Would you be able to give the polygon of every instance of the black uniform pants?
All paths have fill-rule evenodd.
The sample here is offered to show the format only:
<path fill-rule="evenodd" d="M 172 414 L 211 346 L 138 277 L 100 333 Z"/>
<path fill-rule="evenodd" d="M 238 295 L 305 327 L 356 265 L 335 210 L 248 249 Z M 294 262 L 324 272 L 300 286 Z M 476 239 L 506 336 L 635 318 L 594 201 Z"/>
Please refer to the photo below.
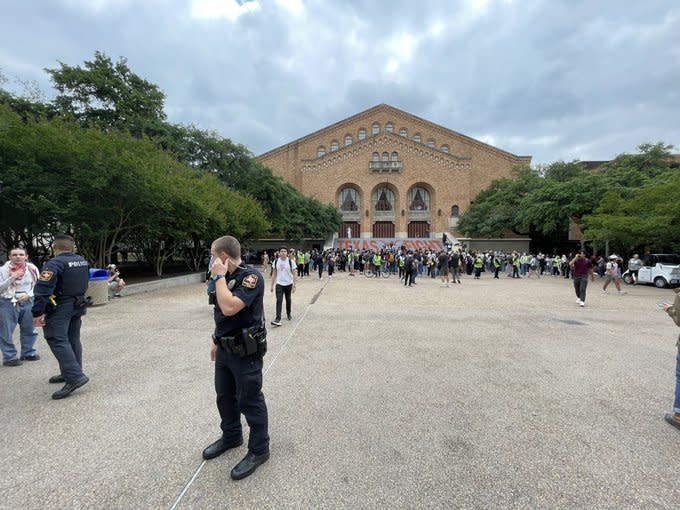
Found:
<path fill-rule="evenodd" d="M 240 416 L 241 412 L 245 417 L 250 429 L 248 444 L 249 451 L 257 455 L 263 454 L 269 451 L 268 416 L 265 400 L 262 390 L 262 371 L 263 363 L 261 359 L 253 356 L 241 357 L 227 352 L 222 348 L 218 346 L 215 367 L 215 385 L 217 406 L 221 420 L 222 439 L 226 445 L 240 440 L 243 435 Z"/>
<path fill-rule="evenodd" d="M 58 361 L 61 373 L 67 383 L 74 383 L 83 377 L 82 364 L 82 345 L 80 339 L 80 331 L 84 309 L 74 307 L 74 302 L 66 301 L 58 304 L 57 308 L 46 316 L 46 323 L 43 330 L 45 338 L 53 354 Z"/>

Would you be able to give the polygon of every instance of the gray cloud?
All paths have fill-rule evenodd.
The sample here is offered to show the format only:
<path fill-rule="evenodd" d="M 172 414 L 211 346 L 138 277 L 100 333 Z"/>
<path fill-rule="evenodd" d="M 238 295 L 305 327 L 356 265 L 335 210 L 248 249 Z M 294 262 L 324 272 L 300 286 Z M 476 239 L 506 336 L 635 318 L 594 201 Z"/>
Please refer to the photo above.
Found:
<path fill-rule="evenodd" d="M 432 0 L 427 2 L 336 0 L 261 0 L 256 8 L 234 0 L 160 0 L 144 2 L 129 0 L 31 0 L 5 7 L 0 22 L 0 68 L 9 79 L 36 80 L 49 95 L 52 91 L 43 67 L 56 67 L 58 60 L 76 66 L 100 50 L 114 58 L 125 56 L 134 71 L 164 89 L 169 120 L 211 129 L 260 153 L 383 102 L 518 154 L 532 154 L 537 164 L 563 159 L 608 159 L 623 151 L 632 152 L 639 143 L 662 141 L 680 145 L 680 98 L 677 85 L 680 79 L 680 6 L 670 0 L 641 2 L 548 0 Z M 201 2 L 202 10 L 196 11 L 194 1 Z M 206 16 L 211 10 L 224 16 Z"/>

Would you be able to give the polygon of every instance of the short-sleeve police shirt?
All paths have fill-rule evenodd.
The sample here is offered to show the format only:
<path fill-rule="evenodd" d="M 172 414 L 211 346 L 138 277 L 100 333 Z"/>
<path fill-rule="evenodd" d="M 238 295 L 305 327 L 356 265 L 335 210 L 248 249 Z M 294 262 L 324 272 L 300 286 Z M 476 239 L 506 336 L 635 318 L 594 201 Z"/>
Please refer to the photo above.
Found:
<path fill-rule="evenodd" d="M 42 315 L 45 311 L 50 295 L 55 295 L 58 300 L 62 298 L 83 296 L 87 290 L 89 278 L 89 267 L 87 261 L 81 256 L 69 252 L 59 254 L 47 262 L 43 267 L 34 290 L 34 302 L 31 314 L 35 317 Z"/>
<path fill-rule="evenodd" d="M 234 296 L 240 299 L 246 306 L 236 314 L 232 316 L 224 316 L 218 304 L 214 306 L 215 332 L 216 336 L 225 336 L 234 335 L 242 329 L 251 327 L 262 323 L 263 312 L 264 280 L 261 274 L 251 267 L 241 265 L 232 273 L 228 273 L 225 278 L 228 287 Z"/>

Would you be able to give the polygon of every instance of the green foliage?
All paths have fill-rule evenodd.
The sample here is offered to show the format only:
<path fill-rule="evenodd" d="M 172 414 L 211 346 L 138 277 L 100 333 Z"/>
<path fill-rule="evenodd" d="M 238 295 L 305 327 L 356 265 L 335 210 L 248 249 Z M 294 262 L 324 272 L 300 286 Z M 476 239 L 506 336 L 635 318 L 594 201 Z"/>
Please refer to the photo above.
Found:
<path fill-rule="evenodd" d="M 217 178 L 183 165 L 148 140 L 138 140 L 123 132 L 105 133 L 96 129 L 84 129 L 58 119 L 37 122 L 24 120 L 6 106 L 0 106 L 0 165 L 2 180 L 0 191 L 1 233 L 9 246 L 20 242 L 28 247 L 45 232 L 70 231 L 75 235 L 80 249 L 90 261 L 103 266 L 110 261 L 115 246 L 122 242 L 130 242 L 141 247 L 149 263 L 161 274 L 164 263 L 181 249 L 189 239 L 202 246 L 228 231 L 244 238 L 259 237 L 270 229 L 262 209 L 254 200 L 224 187 Z"/>
<path fill-rule="evenodd" d="M 640 145 L 638 154 L 622 154 L 599 169 L 588 171 L 578 162 L 556 162 L 538 171 L 516 170 L 515 178 L 494 181 L 489 188 L 478 195 L 469 209 L 460 219 L 460 228 L 469 235 L 494 237 L 503 235 L 506 229 L 550 237 L 565 236 L 571 219 L 582 220 L 584 238 L 610 242 L 610 246 L 621 251 L 643 248 L 657 250 L 680 250 L 680 164 L 671 155 L 672 146 L 658 143 Z"/>
<path fill-rule="evenodd" d="M 326 239 L 336 231 L 342 218 L 333 205 L 325 206 L 313 199 L 305 197 L 292 186 L 281 178 L 273 175 L 272 171 L 255 160 L 245 146 L 234 144 L 231 140 L 223 138 L 215 133 L 200 130 L 194 127 L 173 126 L 161 140 L 161 146 L 172 152 L 180 161 L 218 177 L 228 187 L 253 198 L 262 206 L 272 226 L 271 235 L 298 242 L 306 238 Z"/>
<path fill-rule="evenodd" d="M 143 79 L 131 71 L 125 58 L 120 58 L 115 64 L 107 55 L 96 51 L 94 60 L 85 62 L 84 67 L 68 65 L 60 62 L 59 68 L 44 70 L 50 75 L 55 87 L 59 93 L 55 100 L 56 107 L 62 114 L 74 118 L 83 126 L 104 129 L 120 129 L 128 131 L 138 137 L 145 133 L 147 129 L 165 120 L 165 114 L 163 110 L 165 96 L 158 86 Z"/>
<path fill-rule="evenodd" d="M 475 199 L 468 210 L 460 217 L 459 224 L 460 230 L 472 236 L 487 237 L 504 237 L 509 229 L 518 234 L 528 234 L 529 224 L 520 216 L 522 204 L 527 196 L 533 192 L 541 183 L 541 178 L 532 170 L 528 167 L 515 167 L 513 171 L 514 179 L 500 179 L 492 182 L 490 187 L 480 193 Z"/>
<path fill-rule="evenodd" d="M 581 218 L 586 214 L 592 211 L 598 204 L 605 188 L 604 177 L 600 174 L 586 172 L 582 170 L 578 173 L 574 173 L 564 180 L 563 174 L 560 174 L 559 180 L 554 180 L 549 176 L 537 187 L 524 197 L 520 204 L 518 219 L 526 225 L 531 225 L 534 230 L 546 236 L 553 236 L 562 231 L 567 230 L 571 218 Z"/>
<path fill-rule="evenodd" d="M 648 185 L 633 191 L 629 196 L 624 196 L 616 191 L 607 192 L 599 206 L 594 213 L 584 218 L 584 234 L 600 239 L 608 239 L 621 250 L 632 250 L 640 247 L 652 251 L 669 251 L 680 252 L 680 171 L 674 176 L 659 177 Z"/>
<path fill-rule="evenodd" d="M 244 241 L 271 234 L 298 241 L 307 238 L 328 238 L 342 220 L 335 208 L 304 197 L 290 185 L 254 160 L 248 149 L 212 132 L 167 123 L 163 108 L 165 95 L 158 87 L 132 72 L 123 57 L 116 62 L 97 51 L 93 60 L 76 67 L 61 63 L 57 69 L 46 69 L 59 93 L 54 102 L 41 102 L 35 94 L 22 98 L 0 89 L 0 233 L 6 245 L 24 244 L 35 261 L 45 258 L 50 232 L 69 231 L 76 235 L 81 252 L 98 265 L 109 263 L 119 243 L 139 248 L 159 275 L 166 261 L 180 253 L 191 267 L 196 269 L 210 240 L 228 233 Z M 0 84 L 6 80 L 0 72 Z"/>

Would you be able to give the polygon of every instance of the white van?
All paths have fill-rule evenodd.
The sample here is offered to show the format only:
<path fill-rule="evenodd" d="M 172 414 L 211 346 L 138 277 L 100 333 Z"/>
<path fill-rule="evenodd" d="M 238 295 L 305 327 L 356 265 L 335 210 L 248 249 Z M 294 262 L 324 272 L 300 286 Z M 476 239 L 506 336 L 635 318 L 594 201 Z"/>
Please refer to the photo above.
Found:
<path fill-rule="evenodd" d="M 676 254 L 646 254 L 643 259 L 643 267 L 639 270 L 638 277 L 638 283 L 646 283 L 653 284 L 659 288 L 664 288 L 670 285 L 676 285 L 680 284 L 680 255 Z M 633 280 L 629 270 L 621 275 L 626 284 L 632 284 Z"/>

